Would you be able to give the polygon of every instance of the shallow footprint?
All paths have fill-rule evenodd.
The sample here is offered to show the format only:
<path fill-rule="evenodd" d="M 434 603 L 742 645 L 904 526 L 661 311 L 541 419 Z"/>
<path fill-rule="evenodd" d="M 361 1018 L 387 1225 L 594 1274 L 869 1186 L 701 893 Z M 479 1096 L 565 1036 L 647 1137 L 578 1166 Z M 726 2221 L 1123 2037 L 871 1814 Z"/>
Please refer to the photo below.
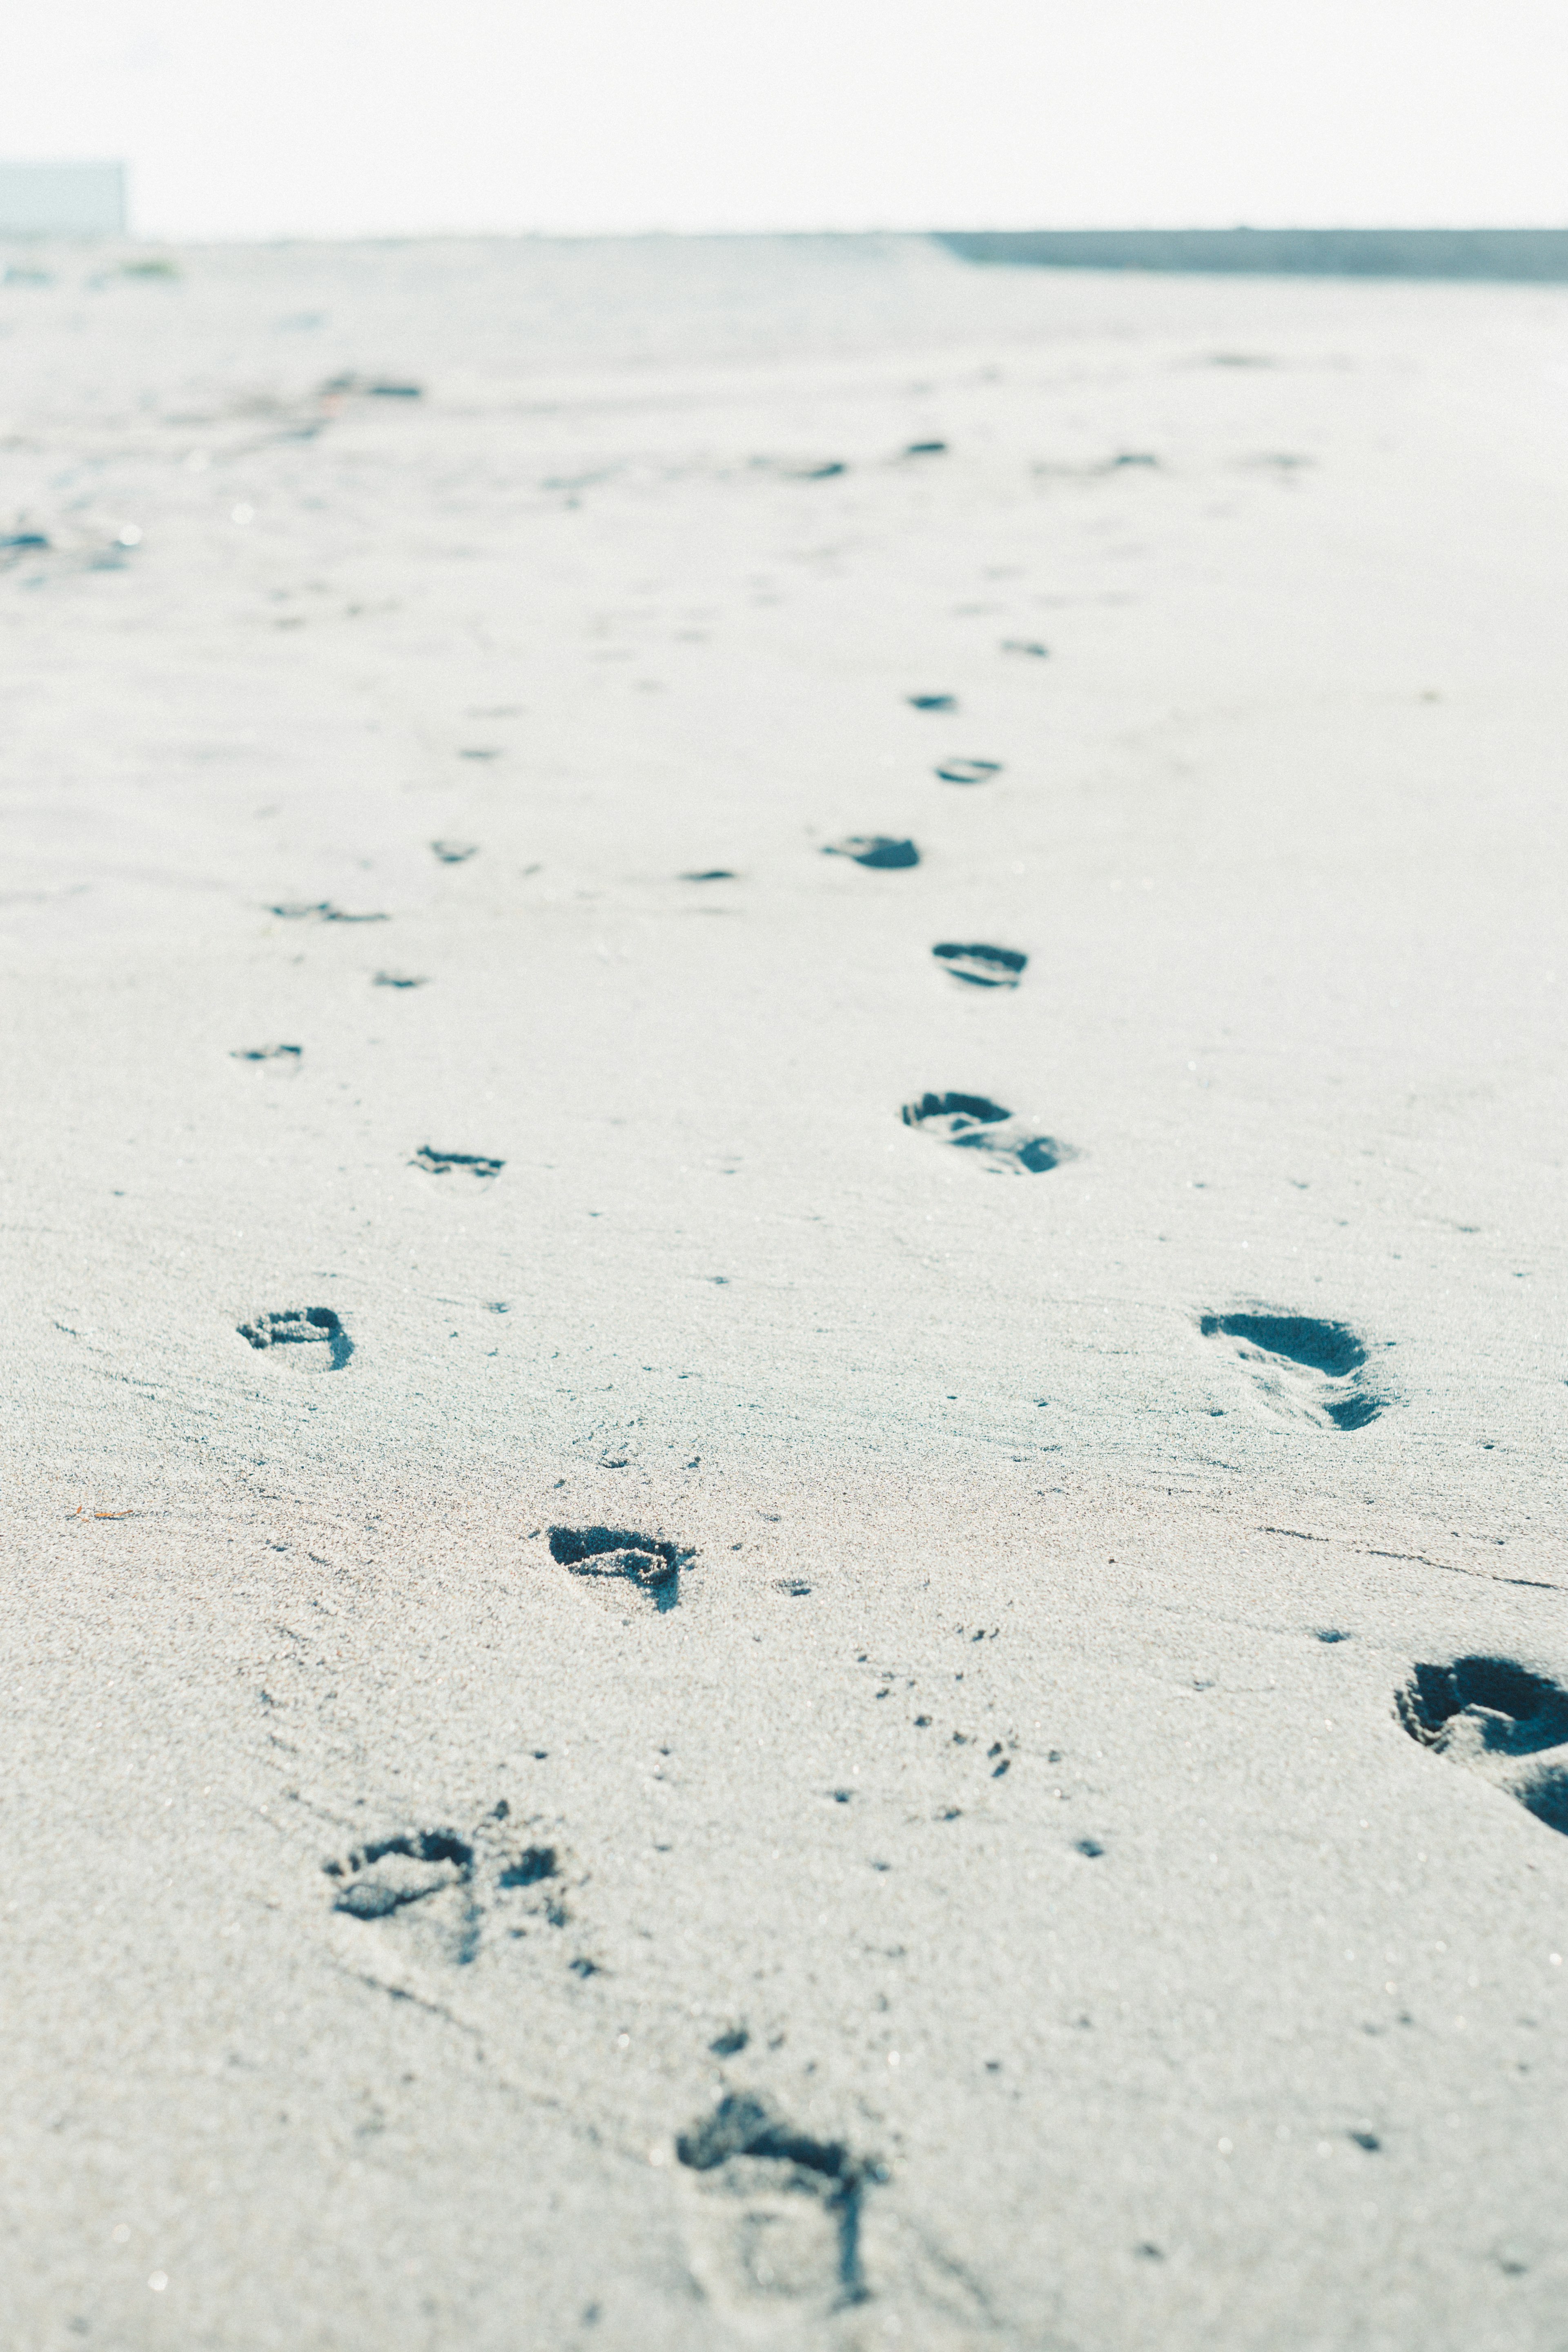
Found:
<path fill-rule="evenodd" d="M 679 1570 L 695 1556 L 693 1549 L 659 1537 L 597 1525 L 578 1528 L 552 1525 L 548 1538 L 552 1558 L 577 1576 L 624 1579 L 639 1590 L 652 1594 L 661 1612 L 674 1606 L 679 1597 Z"/>
<path fill-rule="evenodd" d="M 294 1044 L 273 1044 L 249 1049 L 232 1049 L 229 1057 L 253 1063 L 281 1062 L 290 1065 L 297 1065 L 302 1056 L 302 1047 Z"/>
<path fill-rule="evenodd" d="M 363 1920 L 380 1919 L 455 1885 L 467 1884 L 473 1875 L 474 1848 L 447 1830 L 394 1835 L 357 1850 L 342 1861 L 330 1861 L 322 1865 L 325 1874 L 340 1883 L 331 1907 Z"/>
<path fill-rule="evenodd" d="M 450 866 L 468 861 L 478 854 L 478 845 L 448 840 L 433 840 L 429 845 L 438 861 Z"/>
<path fill-rule="evenodd" d="M 958 698 L 951 693 L 909 695 L 906 698 L 910 707 L 918 710 L 952 713 L 958 709 Z"/>
<path fill-rule="evenodd" d="M 920 854 L 913 840 L 900 840 L 884 836 L 847 836 L 840 842 L 826 845 L 823 854 L 846 856 L 865 866 L 883 870 L 908 868 L 920 865 Z"/>
<path fill-rule="evenodd" d="M 879 2165 L 854 2156 L 843 2142 L 821 2142 L 791 2128 L 762 2098 L 745 2093 L 726 2095 L 714 2111 L 676 2139 L 679 2165 L 698 2177 L 693 2270 L 707 2295 L 764 2322 L 769 2308 L 798 2324 L 805 2305 L 818 2318 L 867 2298 L 860 2245 L 861 2206 L 868 2185 L 884 2177 Z"/>
<path fill-rule="evenodd" d="M 1363 1427 L 1379 1414 L 1385 1400 L 1368 1384 L 1366 1346 L 1347 1325 L 1266 1308 L 1260 1311 L 1202 1316 L 1199 1326 L 1202 1336 L 1221 1345 L 1239 1363 L 1271 1418 L 1347 1432 Z"/>
<path fill-rule="evenodd" d="M 1479 1773 L 1551 1828 L 1568 1834 L 1568 1689 L 1507 1659 L 1471 1655 L 1445 1665 L 1419 1664 L 1394 1699 L 1401 1724 L 1415 1740 Z"/>
<path fill-rule="evenodd" d="M 1010 1111 L 985 1097 L 955 1092 L 929 1093 L 902 1106 L 903 1123 L 952 1146 L 982 1153 L 991 1172 L 1047 1172 L 1077 1155 L 1071 1147 L 1056 1139 L 1032 1133 Z"/>
<path fill-rule="evenodd" d="M 315 1372 L 343 1368 L 354 1350 L 337 1314 L 328 1307 L 268 1311 L 237 1327 L 237 1333 L 255 1349 L 267 1351 L 289 1369 Z"/>
<path fill-rule="evenodd" d="M 932 947 L 932 956 L 942 961 L 955 980 L 983 987 L 1016 988 L 1029 958 L 1024 953 L 979 943 L 966 945 L 944 941 Z"/>
<path fill-rule="evenodd" d="M 954 784 L 972 785 L 983 783 L 1003 772 L 1003 763 L 992 761 L 973 759 L 970 760 L 953 760 L 938 765 L 934 772 L 939 779 Z"/>
<path fill-rule="evenodd" d="M 420 1147 L 410 1161 L 410 1165 L 437 1175 L 455 1171 L 465 1172 L 479 1180 L 493 1180 L 506 1164 L 503 1160 L 475 1154 L 438 1151 L 427 1145 Z"/>

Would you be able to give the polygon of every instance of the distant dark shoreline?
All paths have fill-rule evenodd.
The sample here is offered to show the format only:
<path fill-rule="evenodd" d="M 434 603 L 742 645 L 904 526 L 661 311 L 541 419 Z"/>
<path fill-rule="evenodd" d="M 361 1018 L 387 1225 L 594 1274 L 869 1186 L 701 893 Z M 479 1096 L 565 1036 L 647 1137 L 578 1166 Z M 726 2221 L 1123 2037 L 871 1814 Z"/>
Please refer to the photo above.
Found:
<path fill-rule="evenodd" d="M 937 241 L 966 261 L 1015 266 L 1169 272 L 1568 282 L 1568 228 L 1442 229 L 1232 229 L 935 232 Z"/>

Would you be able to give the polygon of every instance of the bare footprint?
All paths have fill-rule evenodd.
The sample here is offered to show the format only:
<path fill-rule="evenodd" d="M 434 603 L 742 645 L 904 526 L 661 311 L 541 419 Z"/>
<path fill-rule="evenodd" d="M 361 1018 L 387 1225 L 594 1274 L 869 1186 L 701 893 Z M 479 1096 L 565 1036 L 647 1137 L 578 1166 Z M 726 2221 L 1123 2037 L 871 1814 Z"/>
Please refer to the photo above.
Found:
<path fill-rule="evenodd" d="M 1371 1384 L 1367 1371 L 1367 1349 L 1348 1325 L 1275 1310 L 1262 1309 L 1221 1315 L 1205 1314 L 1198 1324 L 1201 1334 L 1231 1357 L 1247 1376 L 1252 1393 L 1271 1419 L 1348 1432 L 1363 1427 L 1379 1414 L 1385 1401 Z"/>
<path fill-rule="evenodd" d="M 580 1528 L 554 1526 L 548 1530 L 551 1557 L 578 1577 L 623 1580 L 637 1590 L 650 1594 L 662 1612 L 678 1602 L 680 1570 L 695 1556 L 694 1549 L 660 1537 L 596 1525 Z"/>
<path fill-rule="evenodd" d="M 1401 1724 L 1414 1739 L 1474 1771 L 1515 1800 L 1547 1826 L 1568 1834 L 1568 1689 L 1503 1657 L 1471 1656 L 1444 1665 L 1419 1664 L 1394 1699 Z"/>
<path fill-rule="evenodd" d="M 302 1048 L 297 1044 L 273 1044 L 249 1049 L 233 1049 L 229 1057 L 250 1063 L 282 1063 L 289 1066 L 297 1066 L 302 1056 Z"/>
<path fill-rule="evenodd" d="M 989 760 L 971 759 L 967 760 L 952 760 L 937 766 L 934 772 L 940 780 L 958 785 L 973 785 L 984 783 L 1004 772 L 1003 763 Z"/>
<path fill-rule="evenodd" d="M 1016 988 L 1029 960 L 1025 953 L 979 943 L 966 945 L 945 941 L 933 946 L 931 951 L 955 980 L 977 986 Z"/>
<path fill-rule="evenodd" d="M 903 1106 L 903 1123 L 949 1145 L 980 1153 L 992 1172 L 1046 1172 L 1078 1156 L 1071 1147 L 1056 1139 L 1033 1133 L 1008 1110 L 985 1097 L 955 1092 L 929 1093 Z"/>
<path fill-rule="evenodd" d="M 868 2187 L 885 2177 L 876 2162 L 853 2155 L 843 2141 L 820 2142 L 790 2127 L 760 2096 L 727 2094 L 710 2114 L 676 2139 L 679 2163 L 693 2175 L 692 2270 L 705 2294 L 737 2317 L 793 2330 L 806 2317 L 820 2319 L 867 2298 L 860 2242 L 862 2203 Z"/>
<path fill-rule="evenodd" d="M 315 1372 L 342 1369 L 353 1354 L 353 1346 L 335 1312 L 324 1307 L 307 1309 L 275 1310 L 258 1315 L 253 1320 L 237 1327 L 238 1335 L 255 1349 L 268 1352 L 271 1360 L 290 1370 Z"/>
<path fill-rule="evenodd" d="M 431 842 L 430 848 L 439 862 L 449 866 L 466 862 L 478 855 L 478 845 L 450 840 L 436 840 Z"/>
<path fill-rule="evenodd" d="M 272 905 L 268 910 L 280 919 L 291 920 L 311 919 L 331 923 L 364 923 L 384 921 L 391 919 L 383 912 L 349 913 L 337 908 L 331 901 L 316 902 L 282 902 Z"/>

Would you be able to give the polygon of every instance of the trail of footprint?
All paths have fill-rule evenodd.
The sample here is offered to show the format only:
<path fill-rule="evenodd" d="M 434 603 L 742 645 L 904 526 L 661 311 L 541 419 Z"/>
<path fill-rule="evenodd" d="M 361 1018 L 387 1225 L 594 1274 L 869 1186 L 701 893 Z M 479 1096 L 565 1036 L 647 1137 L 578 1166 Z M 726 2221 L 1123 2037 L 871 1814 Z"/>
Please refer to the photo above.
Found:
<path fill-rule="evenodd" d="M 1551 1828 L 1568 1835 L 1568 1689 L 1505 1658 L 1469 1655 L 1445 1665 L 1420 1663 L 1394 1697 L 1398 1717 L 1412 1738 L 1481 1775 Z"/>
<path fill-rule="evenodd" d="M 839 842 L 825 845 L 824 854 L 845 856 L 864 866 L 880 870 L 910 868 L 920 865 L 920 854 L 913 840 L 900 840 L 884 836 L 848 836 Z"/>
<path fill-rule="evenodd" d="M 506 1164 L 503 1160 L 482 1155 L 441 1151 L 426 1145 L 419 1148 L 408 1164 L 437 1175 L 458 1171 L 466 1172 L 479 1180 L 493 1180 Z"/>
<path fill-rule="evenodd" d="M 931 951 L 957 981 L 983 987 L 1016 988 L 1028 961 L 1026 954 L 982 943 L 963 944 L 944 942 L 934 945 Z"/>
<path fill-rule="evenodd" d="M 701 2285 L 714 2299 L 742 2310 L 761 2295 L 815 2305 L 821 2315 L 868 2298 L 860 2245 L 862 2207 L 867 2189 L 887 2177 L 877 2161 L 854 2155 L 844 2141 L 817 2141 L 788 2126 L 764 2100 L 749 2093 L 726 2094 L 715 2109 L 676 2139 L 680 2166 L 698 2175 L 703 2198 L 696 2260 Z"/>
<path fill-rule="evenodd" d="M 680 1570 L 695 1555 L 695 1549 L 665 1538 L 597 1525 L 580 1528 L 554 1526 L 548 1530 L 551 1557 L 577 1576 L 624 1580 L 652 1597 L 661 1613 L 678 1603 Z"/>
<path fill-rule="evenodd" d="M 1078 1156 L 1073 1148 L 1056 1139 L 1030 1132 L 1010 1111 L 984 1097 L 956 1092 L 929 1093 L 903 1106 L 902 1122 L 949 1145 L 982 1153 L 991 1172 L 1046 1172 Z"/>
<path fill-rule="evenodd" d="M 306 1309 L 276 1310 L 259 1314 L 252 1321 L 237 1327 L 237 1334 L 255 1349 L 268 1351 L 273 1360 L 293 1370 L 313 1372 L 343 1369 L 353 1353 L 353 1345 L 336 1313 L 327 1307 Z"/>
<path fill-rule="evenodd" d="M 1367 1371 L 1367 1349 L 1348 1325 L 1274 1310 L 1263 1310 L 1201 1317 L 1199 1331 L 1237 1360 L 1268 1414 L 1278 1420 L 1348 1432 L 1363 1427 L 1379 1414 L 1386 1400 L 1372 1386 Z"/>
<path fill-rule="evenodd" d="M 937 766 L 934 772 L 939 779 L 957 785 L 973 785 L 983 783 L 1004 772 L 1003 763 L 986 759 L 952 760 Z"/>

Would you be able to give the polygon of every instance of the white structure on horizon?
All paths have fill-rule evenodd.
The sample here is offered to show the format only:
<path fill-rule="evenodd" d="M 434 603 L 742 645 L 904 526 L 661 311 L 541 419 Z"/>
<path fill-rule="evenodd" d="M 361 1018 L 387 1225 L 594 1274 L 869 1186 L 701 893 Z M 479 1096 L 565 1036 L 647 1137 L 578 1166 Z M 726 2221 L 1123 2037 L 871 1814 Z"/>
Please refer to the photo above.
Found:
<path fill-rule="evenodd" d="M 71 163 L 0 163 L 0 236 L 114 236 L 124 233 L 126 226 L 126 169 L 121 162 Z"/>

